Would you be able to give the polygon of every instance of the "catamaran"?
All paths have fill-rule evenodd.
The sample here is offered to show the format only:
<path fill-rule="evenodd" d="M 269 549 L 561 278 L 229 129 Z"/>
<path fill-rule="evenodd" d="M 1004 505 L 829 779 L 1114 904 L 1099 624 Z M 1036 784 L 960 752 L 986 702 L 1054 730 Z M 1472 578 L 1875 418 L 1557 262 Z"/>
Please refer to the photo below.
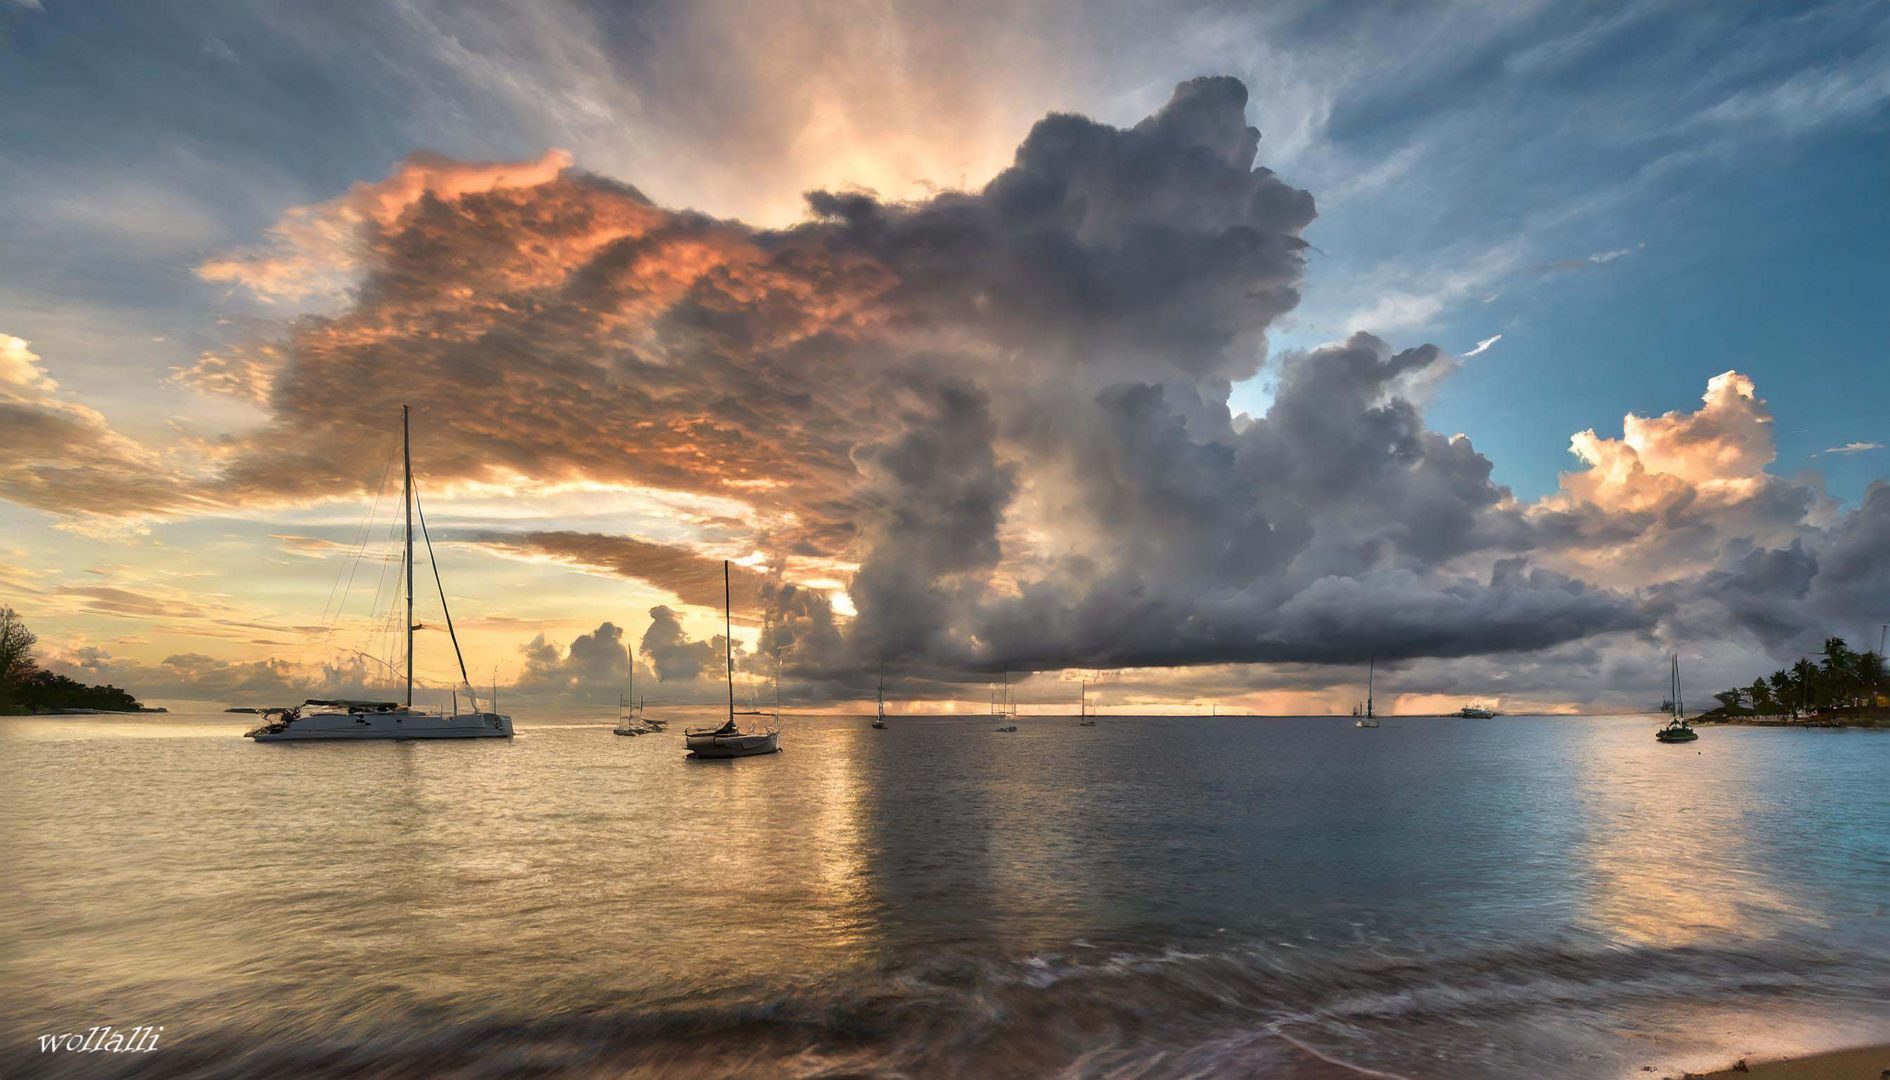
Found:
<path fill-rule="evenodd" d="M 437 563 L 434 557 L 412 471 L 409 407 L 402 405 L 403 496 L 405 521 L 403 565 L 405 585 L 405 694 L 402 702 L 337 699 L 309 699 L 302 706 L 271 713 L 267 723 L 244 734 L 257 742 L 491 738 L 510 738 L 514 735 L 511 717 L 480 709 L 458 645 Z M 414 631 L 423 627 L 414 621 L 414 527 L 416 511 L 463 684 L 469 691 L 473 711 L 460 714 L 456 704 L 450 716 L 446 710 L 424 711 L 413 707 L 414 661 Z"/>
<path fill-rule="evenodd" d="M 718 759 L 771 754 L 778 751 L 779 723 L 778 713 L 759 710 L 737 711 L 734 706 L 732 651 L 732 622 L 729 581 L 729 563 L 724 560 L 725 591 L 725 660 L 727 675 L 727 719 L 720 727 L 684 729 L 689 758 Z M 761 726 L 743 730 L 737 716 L 764 718 Z"/>
<path fill-rule="evenodd" d="M 1375 716 L 1373 696 L 1375 671 L 1375 659 L 1368 661 L 1368 694 L 1364 708 L 1364 714 L 1355 721 L 1355 727 L 1363 729 L 1374 729 L 1380 727 L 1379 719 Z"/>
<path fill-rule="evenodd" d="M 1656 736 L 1659 741 L 1666 743 L 1678 743 L 1698 740 L 1698 733 L 1689 725 L 1684 716 L 1677 653 L 1671 657 L 1670 674 L 1670 697 L 1667 703 L 1671 711 L 1668 723 L 1657 731 Z"/>

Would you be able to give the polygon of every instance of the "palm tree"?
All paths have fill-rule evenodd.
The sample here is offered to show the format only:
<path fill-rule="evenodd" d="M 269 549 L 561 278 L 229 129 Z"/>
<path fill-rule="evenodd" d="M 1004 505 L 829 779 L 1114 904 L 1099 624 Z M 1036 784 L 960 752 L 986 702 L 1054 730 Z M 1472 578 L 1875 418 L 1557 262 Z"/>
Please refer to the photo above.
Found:
<path fill-rule="evenodd" d="M 1880 692 L 1886 682 L 1885 661 L 1883 655 L 1874 650 L 1868 650 L 1855 655 L 1855 670 L 1859 685 L 1868 694 L 1871 706 L 1875 706 Z"/>
<path fill-rule="evenodd" d="M 1770 687 L 1764 678 L 1760 677 L 1756 679 L 1746 691 L 1755 712 L 1768 715 L 1776 711 L 1776 705 Z"/>
<path fill-rule="evenodd" d="M 1813 688 L 1818 668 L 1808 659 L 1802 658 L 1791 667 L 1791 684 L 1795 696 L 1794 717 L 1801 711 L 1809 713 L 1813 700 Z"/>
<path fill-rule="evenodd" d="M 1826 698 L 1833 704 L 1848 704 L 1855 700 L 1855 655 L 1844 640 L 1837 636 L 1826 639 L 1822 650 L 1824 657 L 1820 673 Z"/>

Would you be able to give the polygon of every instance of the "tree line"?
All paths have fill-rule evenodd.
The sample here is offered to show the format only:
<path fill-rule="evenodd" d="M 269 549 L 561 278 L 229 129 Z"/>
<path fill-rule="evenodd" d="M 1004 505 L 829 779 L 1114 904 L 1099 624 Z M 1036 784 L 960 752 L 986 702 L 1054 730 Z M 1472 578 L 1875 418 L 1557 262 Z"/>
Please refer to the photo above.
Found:
<path fill-rule="evenodd" d="M 85 708 L 112 711 L 139 711 L 141 705 L 131 694 L 117 687 L 89 685 L 40 668 L 32 653 L 38 640 L 12 608 L 0 606 L 0 715 L 13 715 L 71 708 Z"/>
<path fill-rule="evenodd" d="M 1890 685 L 1883 655 L 1873 650 L 1855 651 L 1840 637 L 1826 639 L 1819 660 L 1807 657 L 1743 687 L 1736 687 L 1713 694 L 1720 706 L 1707 715 L 1753 715 L 1798 717 L 1831 710 L 1881 705 Z"/>

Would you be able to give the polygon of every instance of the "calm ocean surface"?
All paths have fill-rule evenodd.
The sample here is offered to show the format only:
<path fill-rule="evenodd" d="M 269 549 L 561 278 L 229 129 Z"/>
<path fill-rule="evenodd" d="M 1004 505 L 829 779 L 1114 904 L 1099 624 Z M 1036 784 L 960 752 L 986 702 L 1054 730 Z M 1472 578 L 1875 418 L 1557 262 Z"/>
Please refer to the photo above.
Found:
<path fill-rule="evenodd" d="M 1739 1055 L 1890 1039 L 1890 733 L 1707 728 L 1696 745 L 1657 745 L 1654 719 L 1388 719 L 1374 732 L 1339 718 L 1023 720 L 1011 736 L 967 720 L 789 719 L 780 756 L 731 762 L 685 762 L 680 734 L 617 738 L 599 724 L 521 724 L 514 742 L 256 746 L 237 736 L 253 717 L 0 719 L 0 1075 L 380 1076 L 1196 1076 L 1615 1077 L 1724 1063 Z M 142 1055 L 41 1055 L 35 1036 L 102 1025 L 165 1025 L 158 1050 Z"/>

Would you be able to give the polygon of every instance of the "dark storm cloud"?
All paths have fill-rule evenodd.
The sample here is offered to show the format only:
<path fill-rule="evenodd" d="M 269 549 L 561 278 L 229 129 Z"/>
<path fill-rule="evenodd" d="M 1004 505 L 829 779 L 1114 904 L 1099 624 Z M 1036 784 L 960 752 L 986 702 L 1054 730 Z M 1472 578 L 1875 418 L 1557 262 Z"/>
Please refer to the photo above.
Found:
<path fill-rule="evenodd" d="M 1658 585 L 1649 590 L 1649 607 L 1681 635 L 1688 625 L 1720 626 L 1745 632 L 1774 657 L 1816 653 L 1824 639 L 1834 635 L 1865 639 L 1870 628 L 1883 622 L 1890 611 L 1890 484 L 1879 480 L 1868 489 L 1862 506 L 1826 531 L 1810 532 L 1781 547 L 1758 547 L 1729 556 L 1720 567 L 1696 576 Z"/>
<path fill-rule="evenodd" d="M 1260 134 L 1246 123 L 1244 87 L 1220 77 L 1183 83 L 1163 110 L 1127 130 L 1061 114 L 1036 124 L 1009 167 L 981 191 L 892 204 L 863 193 L 809 195 L 816 221 L 776 232 L 659 209 L 634 190 L 575 172 L 539 179 L 545 164 L 464 166 L 427 159 L 332 204 L 366 231 L 353 253 L 367 272 L 350 309 L 294 325 L 269 395 L 276 422 L 236 452 L 221 482 L 232 499 L 327 493 L 378 475 L 397 402 L 416 402 L 429 479 L 612 481 L 740 499 L 755 508 L 762 550 L 858 560 L 850 590 L 859 616 L 843 631 L 816 598 L 772 594 L 770 646 L 798 670 L 836 672 L 889 659 L 938 670 L 1436 655 L 1535 647 L 1633 623 L 1624 599 L 1539 570 L 1473 574 L 1448 565 L 1468 553 L 1524 551 L 1529 532 L 1470 444 L 1428 432 L 1409 396 L 1445 363 L 1433 347 L 1396 352 L 1370 336 L 1282 360 L 1274 408 L 1236 433 L 1225 403 L 1230 386 L 1258 370 L 1270 324 L 1296 304 L 1313 199 L 1254 163 Z M 644 578 L 694 603 L 714 603 L 705 560 L 640 541 L 549 532 L 479 538 Z M 645 636 L 658 674 L 691 679 L 711 658 L 670 619 Z M 221 260 L 219 272 L 273 284 L 319 274 L 298 251 Z"/>
<path fill-rule="evenodd" d="M 1469 440 L 1428 430 L 1418 404 L 1453 362 L 1431 345 L 1399 350 L 1368 334 L 1277 359 L 1271 408 L 1236 425 L 1227 405 L 1230 387 L 1260 369 L 1270 326 L 1297 303 L 1314 200 L 1261 166 L 1240 83 L 1216 77 L 1183 83 L 1161 111 L 1126 130 L 1068 114 L 1042 119 L 985 188 L 896 203 L 862 192 L 809 194 L 810 221 L 775 231 L 659 207 L 633 188 L 564 168 L 559 154 L 512 165 L 413 157 L 391 176 L 285 219 L 265 245 L 208 262 L 201 272 L 267 294 L 348 273 L 359 280 L 345 307 L 293 321 L 281 341 L 246 352 L 242 393 L 265 387 L 271 423 L 220 450 L 221 470 L 199 496 L 240 504 L 369 491 L 387 463 L 400 403 L 416 405 L 415 451 L 429 487 L 475 480 L 518 491 L 569 480 L 681 492 L 735 502 L 773 573 L 752 576 L 764 657 L 806 677 L 844 680 L 883 661 L 943 679 L 996 670 L 1264 661 L 1321 664 L 1533 650 L 1648 626 L 1652 616 L 1615 580 L 1600 588 L 1552 559 L 1597 546 L 1641 543 L 1649 566 L 1682 545 L 1702 559 L 1723 550 L 1730 534 L 1689 524 L 1704 492 L 1771 529 L 1806 512 L 1801 487 L 1766 486 L 1762 404 L 1735 372 L 1715 380 L 1700 413 L 1648 419 L 1620 442 L 1587 436 L 1597 479 L 1538 512 L 1518 507 Z M 476 542 L 612 570 L 716 607 L 712 559 L 641 539 L 552 531 L 467 534 Z M 564 651 L 540 639 L 528 649 L 528 681 L 547 687 L 609 685 L 622 632 L 609 623 Z M 720 669 L 721 643 L 689 639 L 676 612 L 658 607 L 640 645 L 658 679 L 692 681 Z M 782 561 L 858 565 L 848 588 L 858 617 L 837 622 L 824 595 L 780 580 Z M 1695 466 L 1722 460 L 1745 467 L 1735 501 Z"/>

